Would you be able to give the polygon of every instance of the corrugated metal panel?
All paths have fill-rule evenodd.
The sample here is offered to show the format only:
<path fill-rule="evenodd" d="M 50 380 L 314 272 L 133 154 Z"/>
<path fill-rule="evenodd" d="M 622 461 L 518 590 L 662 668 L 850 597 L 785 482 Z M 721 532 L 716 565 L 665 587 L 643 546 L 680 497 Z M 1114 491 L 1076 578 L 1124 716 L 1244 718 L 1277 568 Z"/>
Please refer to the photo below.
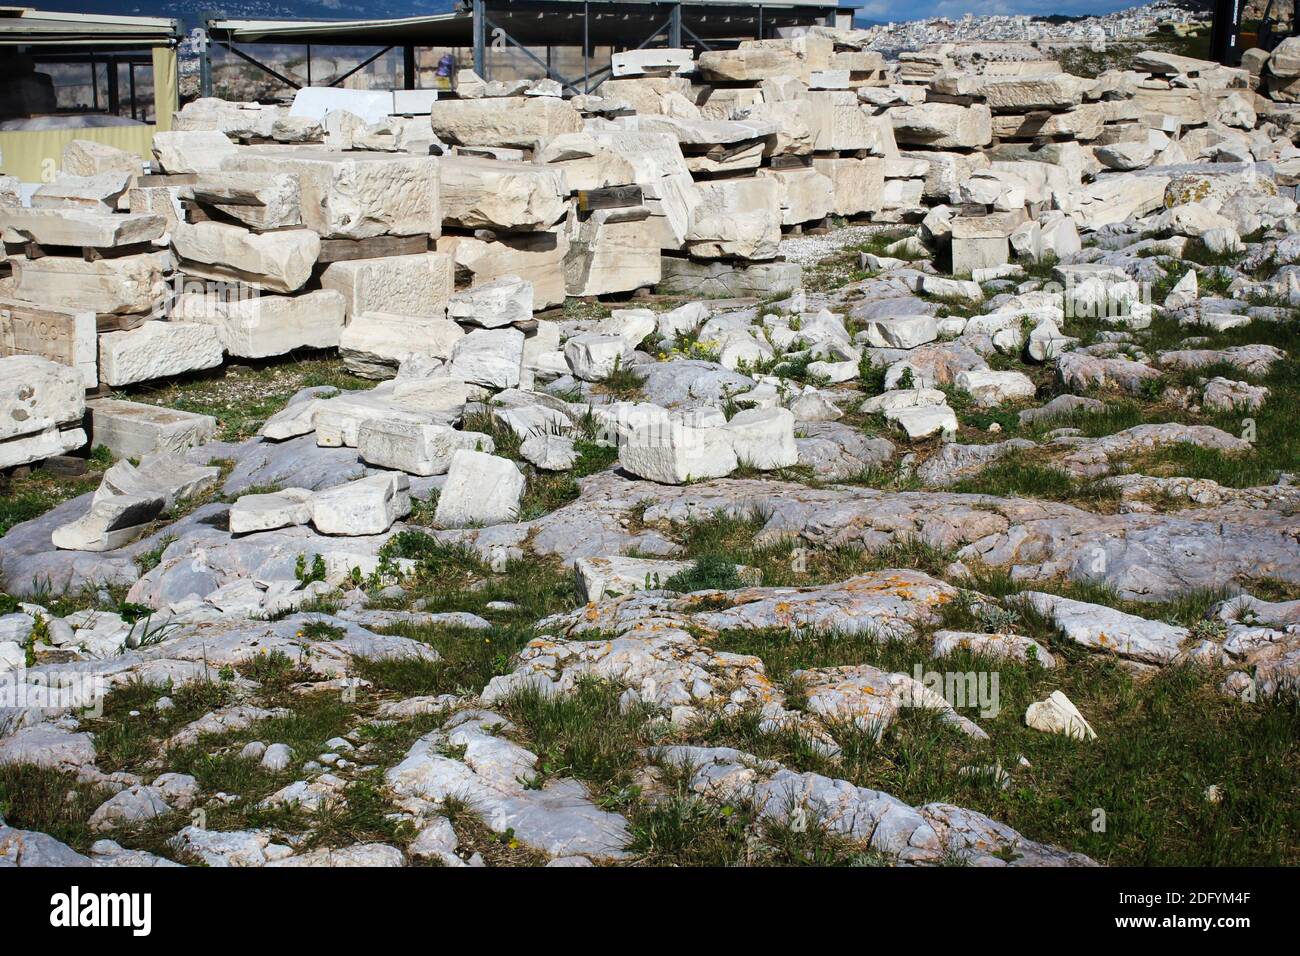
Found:
<path fill-rule="evenodd" d="M 179 21 L 167 18 L 139 17 L 59 13 L 17 8 L 0 8 L 0 45 L 107 46 L 150 46 L 170 43 L 181 35 Z"/>

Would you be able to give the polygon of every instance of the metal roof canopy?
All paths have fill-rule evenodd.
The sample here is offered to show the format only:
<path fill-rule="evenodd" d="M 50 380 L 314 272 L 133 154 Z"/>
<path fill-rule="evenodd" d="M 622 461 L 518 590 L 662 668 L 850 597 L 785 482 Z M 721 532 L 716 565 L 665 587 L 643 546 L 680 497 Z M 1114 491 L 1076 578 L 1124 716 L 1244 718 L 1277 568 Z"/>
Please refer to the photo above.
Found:
<path fill-rule="evenodd" d="M 296 90 L 301 84 L 241 50 L 236 44 L 306 44 L 310 77 L 310 45 L 379 46 L 379 52 L 328 83 L 334 86 L 394 48 L 403 49 L 405 86 L 415 87 L 415 48 L 473 48 L 473 69 L 487 80 L 487 48 L 513 47 L 573 93 L 594 91 L 610 73 L 608 65 L 592 71 L 591 52 L 597 47 L 631 50 L 655 46 L 681 47 L 687 45 L 705 49 L 769 35 L 778 28 L 828 23 L 837 11 L 848 9 L 824 0 L 659 0 L 459 0 L 457 10 L 443 14 L 384 20 L 256 20 L 212 19 L 206 23 L 212 41 Z M 577 78 L 563 77 L 551 64 L 550 49 L 576 46 L 583 50 L 583 73 Z M 204 95 L 209 95 L 210 68 L 204 68 Z M 547 48 L 546 62 L 533 53 L 532 48 Z"/>
<path fill-rule="evenodd" d="M 180 24 L 176 19 L 162 18 L 49 12 L 19 7 L 0 7 L 0 45 L 44 47 L 128 47 L 136 49 L 159 46 L 174 46 L 182 35 Z"/>
<path fill-rule="evenodd" d="M 649 21 L 661 22 L 672 7 L 680 7 L 693 32 L 703 39 L 751 39 L 760 20 L 779 25 L 813 24 L 840 8 L 835 0 L 778 0 L 769 4 L 755 0 L 485 0 L 486 12 L 518 42 L 542 46 L 581 45 L 581 37 L 571 32 L 574 25 L 588 20 L 588 42 L 599 45 L 640 40 Z M 238 43 L 306 43 L 322 45 L 469 46 L 473 43 L 473 13 L 468 2 L 455 12 L 417 17 L 373 20 L 282 20 L 214 19 L 207 22 L 208 33 L 214 40 Z"/>

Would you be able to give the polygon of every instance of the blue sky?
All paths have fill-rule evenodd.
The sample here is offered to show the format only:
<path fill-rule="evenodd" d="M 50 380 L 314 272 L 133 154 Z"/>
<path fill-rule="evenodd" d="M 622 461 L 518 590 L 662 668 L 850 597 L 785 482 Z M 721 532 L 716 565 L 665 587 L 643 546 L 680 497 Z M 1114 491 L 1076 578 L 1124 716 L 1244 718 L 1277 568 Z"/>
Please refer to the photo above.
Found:
<path fill-rule="evenodd" d="M 865 19 L 887 21 L 904 18 L 915 19 L 942 16 L 957 18 L 969 13 L 976 15 L 1004 15 L 1015 14 L 1048 15 L 1054 14 L 1081 15 L 1092 13 L 1107 13 L 1140 5 L 1142 0 L 1048 0 L 912 0 L 906 3 L 895 0 L 871 0 L 859 8 L 858 17 Z"/>

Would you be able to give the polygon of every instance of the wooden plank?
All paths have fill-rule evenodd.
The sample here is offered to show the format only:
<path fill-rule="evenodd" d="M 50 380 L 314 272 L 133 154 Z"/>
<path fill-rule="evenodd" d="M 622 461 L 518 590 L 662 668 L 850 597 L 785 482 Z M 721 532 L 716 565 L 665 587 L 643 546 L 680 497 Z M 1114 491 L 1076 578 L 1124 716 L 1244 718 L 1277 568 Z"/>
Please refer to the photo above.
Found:
<path fill-rule="evenodd" d="M 145 315 L 123 315 L 108 313 L 96 315 L 96 326 L 99 333 L 118 331 L 129 331 L 141 326 L 149 317 Z"/>
<path fill-rule="evenodd" d="M 802 155 L 786 154 L 772 156 L 769 167 L 776 169 L 808 168 L 813 166 L 813 158 L 811 154 Z"/>
<path fill-rule="evenodd" d="M 88 262 L 105 259 L 112 259 L 158 251 L 152 243 L 148 241 L 114 247 L 82 247 L 80 251 L 83 259 Z"/>
<path fill-rule="evenodd" d="M 704 151 L 704 155 L 713 162 L 724 162 L 753 149 L 759 141 L 755 140 L 747 140 L 729 145 L 715 145 Z"/>
<path fill-rule="evenodd" d="M 579 190 L 577 194 L 579 211 L 583 213 L 603 209 L 631 207 L 641 205 L 643 201 L 643 192 L 639 184 L 607 187 L 593 190 Z"/>
<path fill-rule="evenodd" d="M 70 246 L 48 245 L 29 240 L 21 244 L 5 243 L 6 254 L 31 260 L 35 260 L 50 256 L 81 258 L 86 261 L 115 258 L 151 252 L 160 250 L 148 241 L 113 247 Z"/>
<path fill-rule="evenodd" d="M 378 258 L 416 254 L 427 252 L 429 248 L 429 238 L 423 235 L 402 237 L 394 236 L 381 236 L 358 240 L 340 239 L 322 239 L 318 263 L 327 263 L 350 260 Z"/>

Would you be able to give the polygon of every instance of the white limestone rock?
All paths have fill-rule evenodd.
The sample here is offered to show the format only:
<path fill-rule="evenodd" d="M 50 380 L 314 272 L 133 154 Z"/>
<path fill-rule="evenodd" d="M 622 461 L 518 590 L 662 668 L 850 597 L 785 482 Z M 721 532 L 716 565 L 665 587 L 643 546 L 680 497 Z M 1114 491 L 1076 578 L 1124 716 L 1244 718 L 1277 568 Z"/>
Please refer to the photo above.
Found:
<path fill-rule="evenodd" d="M 799 458 L 794 433 L 794 414 L 785 408 L 758 408 L 739 411 L 724 426 L 730 438 L 738 464 L 765 471 L 795 466 Z"/>
<path fill-rule="evenodd" d="M 231 535 L 246 534 L 277 529 L 284 527 L 305 525 L 311 520 L 313 491 L 296 488 L 287 488 L 273 493 L 243 495 L 230 507 L 228 523 Z"/>
<path fill-rule="evenodd" d="M 495 278 L 454 294 L 449 298 L 448 317 L 457 322 L 492 329 L 506 326 L 531 320 L 534 308 L 532 283 L 517 276 L 506 275 Z"/>
<path fill-rule="evenodd" d="M 454 290 L 455 264 L 450 254 L 442 251 L 367 259 L 348 260 L 329 263 L 320 274 L 321 288 L 337 290 L 343 294 L 349 321 L 366 312 L 376 312 L 410 316 L 445 318 L 449 300 Z"/>
<path fill-rule="evenodd" d="M 624 337 L 614 334 L 585 333 L 571 337 L 565 344 L 564 356 L 573 375 L 582 380 L 592 382 L 601 381 L 628 362 L 633 352 Z"/>
<path fill-rule="evenodd" d="M 153 137 L 152 150 L 155 158 L 166 174 L 192 174 L 220 171 L 223 160 L 236 154 L 238 147 L 224 133 L 213 130 L 176 130 L 156 132 Z"/>
<path fill-rule="evenodd" d="M 717 427 L 693 427 L 666 420 L 635 427 L 619 445 L 619 466 L 633 475 L 663 484 L 679 485 L 692 481 L 727 476 L 739 466 L 731 437 L 725 429 Z"/>
<path fill-rule="evenodd" d="M 345 300 L 339 292 L 332 290 L 316 290 L 291 296 L 261 295 L 231 299 L 218 293 L 182 293 L 171 308 L 173 320 L 209 325 L 215 328 L 227 353 L 241 358 L 260 358 L 282 355 L 301 348 L 321 349 L 338 347 L 345 322 Z"/>
<path fill-rule="evenodd" d="M 886 410 L 885 415 L 888 420 L 894 423 L 906 433 L 909 439 L 916 440 L 938 435 L 953 435 L 957 431 L 958 423 L 955 413 L 948 405 L 938 405 L 906 407 Z"/>
<path fill-rule="evenodd" d="M 372 535 L 384 532 L 396 521 L 410 512 L 409 479 L 403 474 L 389 474 L 374 475 L 318 492 L 311 499 L 311 522 L 321 534 L 352 536 Z"/>
<path fill-rule="evenodd" d="M 117 457 L 139 459 L 161 451 L 181 453 L 214 437 L 217 431 L 217 422 L 214 417 L 165 407 L 116 399 L 93 399 L 85 404 L 91 415 L 94 446 L 104 445 Z"/>
<path fill-rule="evenodd" d="M 220 336 L 213 326 L 188 322 L 147 321 L 136 329 L 102 334 L 99 338 L 99 378 L 108 386 L 121 386 L 215 367 L 223 363 L 224 351 Z"/>
<path fill-rule="evenodd" d="M 137 539 L 149 524 L 162 513 L 166 500 L 160 495 L 147 496 L 137 495 L 111 495 L 93 502 L 88 512 L 79 519 L 56 528 L 51 535 L 52 543 L 59 549 L 98 552 L 115 550 Z"/>
<path fill-rule="evenodd" d="M 16 437 L 45 431 L 65 423 L 79 422 L 83 416 L 85 387 L 80 373 L 74 368 L 33 355 L 14 355 L 0 358 L 0 442 Z"/>
<path fill-rule="evenodd" d="M 453 347 L 448 372 L 450 377 L 496 389 L 514 388 L 520 384 L 522 370 L 525 336 L 518 329 L 475 330 L 457 341 Z"/>
<path fill-rule="evenodd" d="M 250 147 L 222 160 L 221 170 L 233 173 L 294 174 L 302 185 L 300 201 L 303 225 L 323 238 L 362 239 L 385 235 L 438 237 L 441 231 L 441 210 L 439 160 L 429 156 L 310 148 Z"/>
<path fill-rule="evenodd" d="M 985 407 L 992 407 L 1008 401 L 1032 398 L 1037 390 L 1031 379 L 1022 373 L 1014 371 L 969 370 L 958 373 L 955 380 L 956 387 L 961 391 L 972 396 L 978 405 Z"/>
<path fill-rule="evenodd" d="M 468 449 L 459 449 L 453 455 L 446 482 L 440 492 L 434 521 L 443 528 L 460 528 L 508 523 L 517 520 L 519 505 L 525 489 L 526 479 L 515 464 L 507 459 Z"/>
<path fill-rule="evenodd" d="M 315 232 L 304 229 L 289 229 L 257 234 L 234 224 L 210 221 L 194 223 L 177 223 L 171 231 L 172 243 L 186 273 L 207 279 L 244 282 L 257 289 L 287 294 L 300 289 L 310 277 L 320 253 L 320 238 Z"/>
<path fill-rule="evenodd" d="M 933 316 L 925 315 L 905 316 L 907 315 L 871 320 L 866 324 L 866 340 L 869 345 L 880 348 L 909 349 L 937 340 L 939 334 L 938 320 Z"/>
<path fill-rule="evenodd" d="M 491 437 L 482 433 L 456 430 L 447 425 L 377 418 L 362 423 L 358 432 L 358 452 L 363 460 L 375 466 L 398 470 L 417 476 L 445 475 L 457 450 L 468 449 L 491 454 L 495 449 Z"/>
<path fill-rule="evenodd" d="M 1029 591 L 1020 595 L 1039 613 L 1051 619 L 1067 638 L 1091 650 L 1108 652 L 1145 663 L 1168 664 L 1178 656 L 1182 643 L 1190 634 L 1186 628 L 1149 620 L 1104 606 L 1074 600 L 1043 592 Z"/>
<path fill-rule="evenodd" d="M 520 447 L 520 455 L 536 467 L 544 471 L 568 471 L 575 465 L 579 457 L 574 439 L 548 432 L 532 433 L 525 438 Z"/>
<path fill-rule="evenodd" d="M 548 229 L 565 216 L 568 204 L 568 188 L 563 170 L 552 166 L 523 162 L 510 162 L 471 156 L 445 156 L 439 162 L 442 179 L 442 215 L 445 224 L 462 228 L 533 232 Z"/>
<path fill-rule="evenodd" d="M 1058 690 L 1052 692 L 1045 700 L 1031 703 L 1026 711 L 1025 718 L 1026 725 L 1034 729 L 1050 733 L 1055 733 L 1083 740 L 1094 740 L 1097 736 L 1094 730 L 1074 705 L 1063 692 Z"/>
<path fill-rule="evenodd" d="M 456 345 L 466 335 L 457 323 L 438 317 L 366 311 L 355 315 L 339 335 L 339 349 L 346 368 L 355 374 L 370 378 L 390 378 L 402 364 L 418 357 L 427 360 L 449 360 Z"/>
<path fill-rule="evenodd" d="M 12 258 L 8 260 L 13 270 L 13 294 L 16 298 L 55 307 L 120 315 L 143 315 L 155 313 L 166 300 L 170 291 L 167 276 L 172 267 L 171 254 L 149 252 L 87 261 L 79 257 L 47 256 L 35 259 Z"/>

